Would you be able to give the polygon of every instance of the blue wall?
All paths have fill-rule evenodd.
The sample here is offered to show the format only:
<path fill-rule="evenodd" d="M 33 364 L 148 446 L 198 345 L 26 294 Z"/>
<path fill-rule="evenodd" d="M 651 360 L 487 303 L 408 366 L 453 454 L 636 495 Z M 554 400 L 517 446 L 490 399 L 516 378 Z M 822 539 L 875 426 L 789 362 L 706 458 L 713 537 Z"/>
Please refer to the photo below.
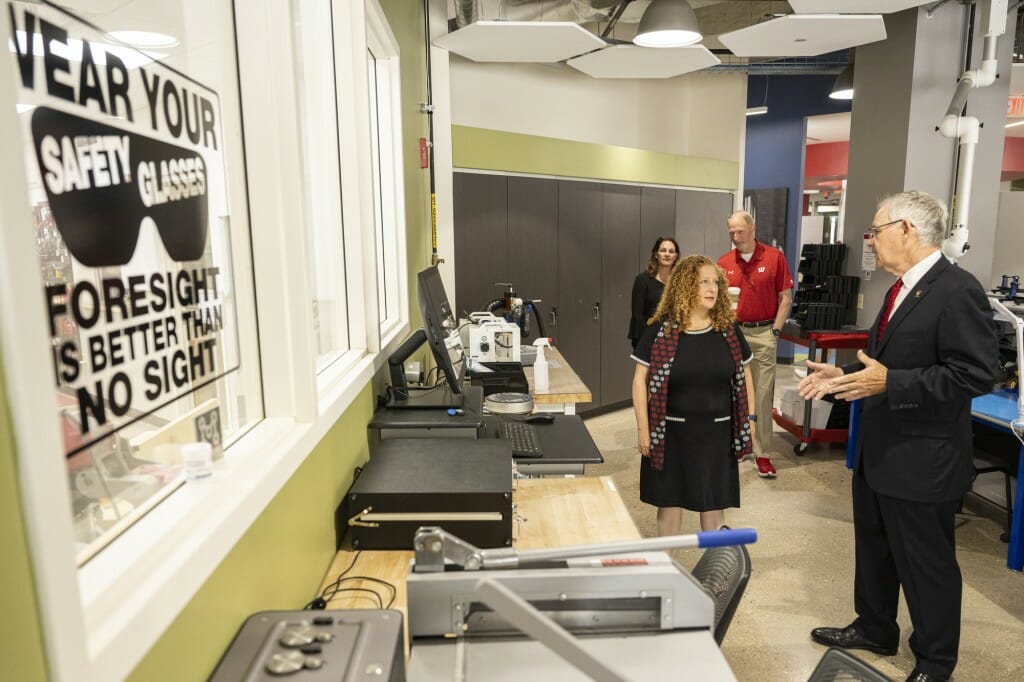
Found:
<path fill-rule="evenodd" d="M 765 105 L 766 82 L 768 114 L 748 117 L 746 132 L 744 189 L 764 189 L 788 187 L 789 195 L 785 252 L 794 270 L 799 255 L 796 249 L 802 206 L 804 163 L 805 117 L 817 115 L 847 112 L 851 110 L 851 101 L 831 100 L 828 96 L 836 76 L 752 76 L 748 78 L 747 107 Z"/>
<path fill-rule="evenodd" d="M 789 189 L 788 198 L 786 242 L 784 250 L 795 280 L 799 255 L 797 248 L 803 198 L 804 147 L 807 116 L 847 112 L 851 111 L 851 101 L 832 100 L 828 96 L 836 76 L 783 76 L 752 76 L 748 78 L 747 107 L 768 106 L 767 114 L 747 118 L 744 179 L 744 189 L 767 189 L 785 187 Z M 792 357 L 791 343 L 780 344 L 779 356 Z"/>

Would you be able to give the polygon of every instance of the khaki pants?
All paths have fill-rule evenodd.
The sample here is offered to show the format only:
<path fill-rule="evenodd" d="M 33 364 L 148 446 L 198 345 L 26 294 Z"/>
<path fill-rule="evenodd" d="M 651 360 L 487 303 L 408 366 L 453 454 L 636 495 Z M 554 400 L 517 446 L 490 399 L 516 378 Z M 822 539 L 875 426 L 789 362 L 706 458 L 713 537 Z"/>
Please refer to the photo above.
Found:
<path fill-rule="evenodd" d="M 777 339 L 772 333 L 772 325 L 754 328 L 740 327 L 753 355 L 750 365 L 755 397 L 750 411 L 757 415 L 756 434 L 753 445 L 755 456 L 771 457 L 772 453 L 771 444 L 773 429 L 772 411 L 774 394 L 777 353 Z"/>

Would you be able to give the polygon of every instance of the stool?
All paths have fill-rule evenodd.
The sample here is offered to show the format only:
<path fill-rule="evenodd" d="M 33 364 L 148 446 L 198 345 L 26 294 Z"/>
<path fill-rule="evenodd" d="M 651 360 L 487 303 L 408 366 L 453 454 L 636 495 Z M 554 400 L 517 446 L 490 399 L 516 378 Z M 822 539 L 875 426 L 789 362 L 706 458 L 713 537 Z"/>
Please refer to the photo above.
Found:
<path fill-rule="evenodd" d="M 994 454 L 975 448 L 973 459 L 975 478 L 978 474 L 1000 472 L 1004 474 L 1006 507 L 1006 529 L 1000 536 L 1000 540 L 1005 543 L 1009 543 L 1009 536 L 1012 523 L 1012 491 L 1011 478 L 1016 472 L 1013 462 Z"/>

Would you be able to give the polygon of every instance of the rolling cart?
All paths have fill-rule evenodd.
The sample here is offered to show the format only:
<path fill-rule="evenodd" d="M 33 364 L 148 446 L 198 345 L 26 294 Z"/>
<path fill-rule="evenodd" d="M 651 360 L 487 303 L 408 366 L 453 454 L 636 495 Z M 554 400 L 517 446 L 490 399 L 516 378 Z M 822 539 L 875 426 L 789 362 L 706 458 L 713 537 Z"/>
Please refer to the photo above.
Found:
<path fill-rule="evenodd" d="M 869 333 L 863 330 L 805 331 L 796 325 L 786 323 L 779 338 L 808 348 L 808 359 L 817 362 L 826 362 L 829 350 L 846 349 L 861 349 L 866 348 Z M 800 439 L 794 447 L 794 453 L 799 456 L 803 456 L 811 442 L 843 443 L 848 439 L 848 428 L 827 428 L 817 429 L 811 427 L 812 400 L 805 400 L 803 422 L 801 426 L 781 413 L 777 408 L 773 408 L 772 415 L 774 422 L 790 433 Z M 820 359 L 817 351 L 821 352 Z"/>

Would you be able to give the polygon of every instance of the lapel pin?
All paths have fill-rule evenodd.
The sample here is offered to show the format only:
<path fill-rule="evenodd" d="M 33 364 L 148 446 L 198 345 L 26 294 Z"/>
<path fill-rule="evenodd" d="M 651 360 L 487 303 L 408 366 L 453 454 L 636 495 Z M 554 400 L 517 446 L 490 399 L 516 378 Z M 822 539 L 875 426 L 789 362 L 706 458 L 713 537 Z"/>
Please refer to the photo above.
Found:
<path fill-rule="evenodd" d="M 916 290 L 914 296 L 917 299 L 921 298 L 922 292 L 921 290 Z"/>

